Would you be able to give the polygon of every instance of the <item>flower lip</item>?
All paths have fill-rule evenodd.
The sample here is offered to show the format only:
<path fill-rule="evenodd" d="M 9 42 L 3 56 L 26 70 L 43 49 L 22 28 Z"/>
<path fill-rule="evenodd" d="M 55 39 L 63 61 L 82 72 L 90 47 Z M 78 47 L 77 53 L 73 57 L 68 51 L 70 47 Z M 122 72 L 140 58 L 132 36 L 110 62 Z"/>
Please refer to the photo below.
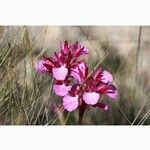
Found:
<path fill-rule="evenodd" d="M 62 66 L 58 68 L 54 67 L 52 70 L 53 76 L 56 80 L 65 80 L 66 77 L 68 73 L 68 69 L 64 66 Z"/>
<path fill-rule="evenodd" d="M 113 81 L 113 77 L 111 73 L 106 70 L 105 69 L 102 73 L 101 81 L 105 83 L 112 82 Z"/>
<path fill-rule="evenodd" d="M 75 97 L 69 96 L 71 95 L 66 95 L 63 99 L 63 105 L 66 110 L 70 112 L 74 110 L 78 107 L 79 104 L 78 99 L 79 96 L 77 94 Z"/>
<path fill-rule="evenodd" d="M 98 93 L 94 92 L 84 92 L 83 95 L 83 100 L 84 100 L 86 104 L 93 105 L 95 105 L 98 101 L 100 97 L 100 95 Z"/>

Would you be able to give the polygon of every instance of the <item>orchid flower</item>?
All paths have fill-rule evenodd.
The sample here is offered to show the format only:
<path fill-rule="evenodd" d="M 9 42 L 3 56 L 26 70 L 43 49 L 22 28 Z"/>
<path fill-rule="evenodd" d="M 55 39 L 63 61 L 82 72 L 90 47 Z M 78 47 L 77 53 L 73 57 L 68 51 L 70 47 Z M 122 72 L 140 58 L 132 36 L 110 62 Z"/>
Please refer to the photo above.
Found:
<path fill-rule="evenodd" d="M 55 52 L 53 57 L 50 57 L 44 56 L 44 58 L 36 63 L 36 67 L 34 68 L 38 71 L 36 72 L 42 73 L 47 72 L 51 73 L 53 77 L 57 80 L 65 80 L 66 77 L 69 71 L 71 65 L 77 61 L 73 60 L 75 57 L 79 57 L 79 56 L 84 54 L 88 54 L 88 49 L 81 45 L 77 42 L 73 43 L 75 44 L 68 43 L 68 41 L 64 41 L 61 46 L 60 51 L 57 53 Z"/>

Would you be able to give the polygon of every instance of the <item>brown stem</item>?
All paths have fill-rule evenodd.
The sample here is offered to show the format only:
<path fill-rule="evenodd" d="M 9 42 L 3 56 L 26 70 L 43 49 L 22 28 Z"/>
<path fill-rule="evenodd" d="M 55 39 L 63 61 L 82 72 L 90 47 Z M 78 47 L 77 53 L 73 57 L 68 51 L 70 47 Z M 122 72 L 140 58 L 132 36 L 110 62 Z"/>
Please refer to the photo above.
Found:
<path fill-rule="evenodd" d="M 79 116 L 78 125 L 82 125 L 82 121 L 85 109 L 86 108 L 81 107 L 80 109 L 79 107 Z"/>

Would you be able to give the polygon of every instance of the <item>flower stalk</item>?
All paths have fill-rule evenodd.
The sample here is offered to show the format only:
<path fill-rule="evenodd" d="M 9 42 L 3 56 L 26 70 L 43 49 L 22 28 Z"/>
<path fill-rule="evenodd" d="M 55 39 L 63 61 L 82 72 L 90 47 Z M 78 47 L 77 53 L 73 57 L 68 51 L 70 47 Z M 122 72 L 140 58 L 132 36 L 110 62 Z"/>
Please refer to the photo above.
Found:
<path fill-rule="evenodd" d="M 78 125 L 82 125 L 83 118 L 85 110 L 85 108 L 81 107 L 79 109 L 79 116 L 78 121 Z"/>

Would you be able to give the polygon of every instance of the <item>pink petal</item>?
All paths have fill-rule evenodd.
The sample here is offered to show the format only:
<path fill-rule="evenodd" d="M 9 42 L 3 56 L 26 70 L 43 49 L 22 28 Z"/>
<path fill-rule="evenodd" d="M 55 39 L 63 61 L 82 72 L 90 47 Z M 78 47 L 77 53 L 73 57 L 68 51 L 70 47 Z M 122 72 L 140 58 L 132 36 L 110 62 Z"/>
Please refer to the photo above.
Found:
<path fill-rule="evenodd" d="M 68 93 L 71 89 L 71 86 L 67 86 L 64 84 L 60 85 L 56 84 L 53 86 L 53 89 L 56 94 L 56 95 L 60 96 L 64 96 L 68 94 Z"/>
<path fill-rule="evenodd" d="M 83 99 L 85 102 L 86 103 L 90 105 L 95 105 L 98 101 L 100 97 L 100 95 L 98 93 L 94 92 L 85 92 L 83 95 Z"/>
<path fill-rule="evenodd" d="M 113 77 L 111 73 L 105 70 L 102 72 L 102 74 L 101 81 L 105 83 L 112 82 L 113 81 Z"/>
<path fill-rule="evenodd" d="M 84 61 L 81 61 L 78 66 L 80 70 L 81 70 L 84 75 L 85 73 L 86 65 Z"/>
<path fill-rule="evenodd" d="M 71 76 L 75 79 L 79 81 L 79 83 L 81 83 L 81 79 L 82 80 L 80 75 L 79 72 L 78 68 L 77 67 L 71 70 Z"/>
<path fill-rule="evenodd" d="M 53 61 L 56 63 L 57 61 L 57 63 L 61 62 L 62 53 L 60 52 L 54 52 L 54 54 L 52 56 Z"/>
<path fill-rule="evenodd" d="M 116 91 L 118 90 L 106 93 L 106 95 L 110 96 L 112 98 L 117 98 L 118 92 Z"/>
<path fill-rule="evenodd" d="M 62 66 L 58 68 L 54 68 L 52 69 L 53 77 L 57 80 L 65 80 L 66 77 L 68 73 L 68 69 L 64 66 Z"/>
<path fill-rule="evenodd" d="M 110 84 L 100 83 L 102 84 L 99 84 L 97 88 L 97 92 L 102 93 L 100 94 L 105 94 L 111 97 L 112 98 L 117 98 L 118 93 L 117 90 L 117 89 L 114 85 Z"/>
<path fill-rule="evenodd" d="M 96 80 L 101 80 L 101 76 L 103 75 L 101 75 L 103 71 L 101 67 L 100 68 L 96 70 L 93 74 L 93 79 Z"/>
<path fill-rule="evenodd" d="M 68 41 L 64 41 L 61 45 L 61 51 L 65 54 L 67 54 L 69 50 L 69 46 Z"/>
<path fill-rule="evenodd" d="M 49 70 L 47 70 L 47 69 L 43 64 L 47 63 L 48 65 L 49 63 L 49 61 L 47 60 L 40 60 L 36 62 L 35 68 L 38 73 L 43 73 Z"/>
<path fill-rule="evenodd" d="M 89 54 L 89 49 L 88 49 L 85 47 L 84 46 L 83 53 L 85 54 Z"/>
<path fill-rule="evenodd" d="M 72 45 L 73 47 L 72 48 L 73 56 L 78 57 L 83 54 L 88 54 L 89 52 L 89 50 L 85 47 L 77 42 L 76 42 Z"/>
<path fill-rule="evenodd" d="M 95 106 L 99 107 L 101 109 L 106 110 L 104 111 L 108 110 L 108 105 L 104 103 L 100 102 L 95 105 Z"/>
<path fill-rule="evenodd" d="M 72 76 L 77 80 L 78 80 L 80 84 L 82 80 L 86 78 L 88 71 L 87 73 L 88 69 L 88 68 L 85 62 L 83 61 L 79 61 L 78 63 L 77 61 L 71 69 L 71 76 Z"/>
<path fill-rule="evenodd" d="M 79 104 L 78 99 L 78 95 L 74 97 L 70 96 L 71 95 L 66 95 L 63 99 L 63 105 L 66 110 L 70 112 L 74 110 L 78 107 Z"/>

